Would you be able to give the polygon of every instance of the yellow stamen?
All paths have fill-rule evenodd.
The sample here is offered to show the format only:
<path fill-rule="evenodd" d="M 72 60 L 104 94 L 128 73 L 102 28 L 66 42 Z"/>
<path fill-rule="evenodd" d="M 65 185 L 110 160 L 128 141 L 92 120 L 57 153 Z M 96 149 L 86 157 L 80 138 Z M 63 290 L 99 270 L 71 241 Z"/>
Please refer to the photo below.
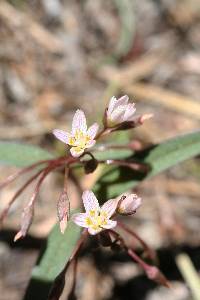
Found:
<path fill-rule="evenodd" d="M 79 149 L 84 150 L 86 147 L 88 143 L 89 141 L 90 143 L 91 137 L 86 134 L 85 134 L 80 130 L 76 130 L 75 135 L 69 139 L 69 145 L 78 147 Z"/>
<path fill-rule="evenodd" d="M 91 219 L 90 219 L 88 216 L 85 220 L 87 226 L 91 226 L 93 224 Z"/>
<path fill-rule="evenodd" d="M 94 217 L 96 212 L 94 211 L 96 210 L 90 210 L 89 214 L 90 214 L 91 217 Z"/>

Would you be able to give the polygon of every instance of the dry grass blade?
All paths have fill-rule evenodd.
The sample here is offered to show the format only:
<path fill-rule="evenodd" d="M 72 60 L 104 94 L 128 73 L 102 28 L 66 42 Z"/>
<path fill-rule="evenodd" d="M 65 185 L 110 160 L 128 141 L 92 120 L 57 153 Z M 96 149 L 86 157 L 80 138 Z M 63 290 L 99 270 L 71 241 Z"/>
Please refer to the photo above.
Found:
<path fill-rule="evenodd" d="M 51 52 L 62 52 L 63 48 L 63 43 L 43 27 L 34 21 L 30 19 L 30 18 L 20 11 L 19 11 L 3 0 L 0 4 L 0 16 L 3 20 L 5 22 L 15 29 L 17 27 L 27 28 L 26 29 L 27 31 L 37 43 Z"/>
<path fill-rule="evenodd" d="M 188 285 L 190 289 L 194 300 L 200 300 L 200 278 L 198 272 L 196 271 L 190 258 L 187 254 L 183 253 L 182 253 L 176 256 L 176 263 L 183 277 Z"/>
<path fill-rule="evenodd" d="M 110 81 L 115 82 L 117 86 L 123 86 L 135 81 L 136 81 L 149 75 L 150 75 L 155 68 L 161 61 L 163 57 L 162 53 L 157 55 L 155 54 L 147 54 L 138 59 L 132 63 L 130 63 L 121 68 L 119 68 L 108 66 L 103 66 L 100 70 L 98 74 L 100 78 L 106 80 Z"/>
<path fill-rule="evenodd" d="M 151 84 L 135 83 L 129 86 L 125 87 L 124 87 L 127 94 L 131 95 L 135 97 L 139 100 L 141 100 L 145 102 L 158 104 L 177 112 L 183 113 L 183 114 L 192 116 L 198 119 L 200 118 L 200 105 L 198 102 L 191 98 L 186 96 L 183 96 L 175 92 L 169 91 L 168 90 Z"/>

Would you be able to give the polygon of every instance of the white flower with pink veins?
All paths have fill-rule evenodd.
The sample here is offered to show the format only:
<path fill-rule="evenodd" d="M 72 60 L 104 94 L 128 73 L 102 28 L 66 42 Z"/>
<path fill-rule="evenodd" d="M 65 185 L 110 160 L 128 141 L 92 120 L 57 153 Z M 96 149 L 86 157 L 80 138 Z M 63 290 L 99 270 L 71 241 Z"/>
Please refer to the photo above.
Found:
<path fill-rule="evenodd" d="M 99 127 L 97 123 L 95 123 L 87 129 L 86 117 L 85 116 L 84 112 L 81 110 L 77 110 L 73 118 L 72 125 L 72 129 L 71 133 L 66 132 L 62 130 L 57 129 L 53 130 L 53 134 L 60 140 L 71 147 L 70 151 L 73 157 L 78 157 L 84 153 L 85 149 L 90 148 L 96 143 L 95 138 L 96 135 Z"/>
<path fill-rule="evenodd" d="M 72 215 L 72 221 L 78 225 L 87 228 L 89 233 L 92 235 L 95 235 L 102 231 L 102 230 L 114 228 L 117 224 L 117 222 L 113 220 L 109 220 L 114 214 L 116 210 L 118 203 L 119 202 L 115 199 L 111 199 L 106 202 L 100 207 L 98 201 L 96 197 L 92 191 L 86 190 L 88 191 L 84 191 L 82 196 L 83 202 L 86 212 L 84 213 L 79 213 Z"/>
<path fill-rule="evenodd" d="M 134 119 L 134 115 L 136 110 L 135 105 L 135 103 L 129 103 L 129 97 L 126 95 L 125 95 L 118 99 L 117 98 L 113 96 L 110 100 L 107 111 L 107 125 L 108 127 L 112 127 L 119 124 L 124 123 L 122 122 L 133 121 Z"/>

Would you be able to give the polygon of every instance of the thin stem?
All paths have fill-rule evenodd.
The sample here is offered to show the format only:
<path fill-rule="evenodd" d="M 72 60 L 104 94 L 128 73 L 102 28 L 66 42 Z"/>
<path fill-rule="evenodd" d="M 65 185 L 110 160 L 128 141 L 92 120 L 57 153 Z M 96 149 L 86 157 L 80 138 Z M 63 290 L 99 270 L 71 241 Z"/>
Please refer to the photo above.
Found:
<path fill-rule="evenodd" d="M 42 164 L 48 164 L 55 163 L 63 161 L 64 161 L 69 158 L 67 157 L 61 157 L 56 159 L 42 160 L 37 162 L 33 164 L 22 169 L 21 169 L 15 173 L 8 176 L 5 180 L 0 183 L 0 189 L 4 187 L 12 182 L 21 175 L 25 174 L 25 173 L 30 171 L 38 166 L 40 166 Z"/>
<path fill-rule="evenodd" d="M 151 259 L 154 260 L 156 259 L 156 255 L 154 251 L 147 245 L 145 241 L 144 241 L 133 231 L 127 226 L 123 223 L 119 221 L 117 221 L 117 225 L 122 228 L 122 229 L 128 233 L 133 237 L 139 241 L 142 246 L 146 251 Z"/>
<path fill-rule="evenodd" d="M 78 257 L 76 256 L 73 260 L 73 272 L 72 285 L 71 290 L 69 294 L 68 299 L 75 299 L 75 291 L 76 283 L 77 269 L 78 261 Z"/>
<path fill-rule="evenodd" d="M 101 163 L 105 163 L 109 165 L 115 165 L 128 167 L 136 171 L 145 172 L 145 173 L 149 171 L 149 166 L 143 163 L 137 162 L 132 162 L 121 160 L 107 159 L 109 160 L 101 160 L 97 162 Z"/>
<path fill-rule="evenodd" d="M 109 144 L 111 145 L 107 144 L 98 144 L 94 149 L 98 151 L 103 151 L 111 149 L 121 149 L 119 150 L 124 149 L 129 149 L 129 145 L 128 144 L 126 145 L 115 145 Z"/>
<path fill-rule="evenodd" d="M 1 184 L 1 188 L 5 183 L 5 185 L 13 181 L 20 175 L 31 170 L 32 168 L 36 167 L 41 164 L 49 162 L 49 166 L 40 170 L 35 174 L 27 181 L 25 183 L 14 195 L 9 202 L 0 215 L 0 222 L 1 224 L 7 215 L 11 206 L 21 193 L 26 189 L 28 185 L 32 182 L 43 172 L 48 169 L 49 170 L 48 173 L 52 170 L 62 165 L 62 161 L 67 159 L 63 157 L 60 158 L 55 160 L 47 160 L 38 162 L 9 176 L 6 180 L 5 182 Z M 42 179 L 41 177 L 41 181 L 40 184 L 41 184 L 44 178 Z M 73 163 L 73 161 L 70 162 L 70 159 L 69 162 L 69 163 Z M 46 177 L 47 173 L 45 176 Z"/>
<path fill-rule="evenodd" d="M 115 231 L 111 229 L 109 229 L 109 231 L 111 234 L 112 235 L 117 239 L 115 240 L 119 240 L 120 241 L 122 245 L 124 250 L 126 250 L 126 251 L 129 255 L 130 256 L 143 268 L 146 270 L 147 269 L 149 265 L 144 262 L 134 251 L 127 246 L 123 238 Z"/>
<path fill-rule="evenodd" d="M 69 165 L 77 161 L 77 159 L 70 157 L 66 158 L 62 157 L 63 158 L 60 158 L 51 162 L 48 167 L 47 167 L 43 170 L 43 174 L 42 175 L 38 181 L 38 182 L 36 186 L 33 194 L 29 203 L 29 204 L 31 207 L 34 203 L 37 195 L 39 191 L 41 185 L 46 176 L 53 170 L 58 167 L 62 166 L 63 164 L 63 160 L 66 160 L 67 165 Z"/>
<path fill-rule="evenodd" d="M 105 126 L 102 130 L 101 129 L 97 135 L 96 134 L 95 140 L 97 140 L 103 136 L 110 133 L 110 128 L 105 128 Z"/>
<path fill-rule="evenodd" d="M 149 265 L 144 262 L 132 249 L 128 248 L 127 247 L 127 252 L 132 259 L 134 260 L 146 271 L 147 268 L 148 270 Z"/>
<path fill-rule="evenodd" d="M 118 233 L 111 229 L 109 229 L 109 232 L 116 238 L 116 242 L 119 241 L 121 242 L 121 245 L 123 248 L 127 253 L 134 261 L 140 265 L 145 272 L 148 278 L 155 281 L 160 284 L 165 285 L 163 286 L 169 287 L 169 283 L 165 277 L 156 266 L 150 265 L 148 264 L 135 253 L 135 251 L 127 246 L 124 240 Z M 115 241 L 114 242 L 115 244 Z"/>
<path fill-rule="evenodd" d="M 67 181 L 69 174 L 69 168 L 66 164 L 65 168 L 64 179 L 64 183 L 63 192 L 67 193 Z"/>
<path fill-rule="evenodd" d="M 41 185 L 44 180 L 49 173 L 56 168 L 63 165 L 61 164 L 63 163 L 57 161 L 56 163 L 50 164 L 49 165 L 49 166 L 44 169 L 42 173 L 43 173 L 37 183 L 34 191 L 30 201 L 29 204 L 30 206 L 34 204 L 36 197 L 39 191 Z"/>
<path fill-rule="evenodd" d="M 6 207 L 4 209 L 0 215 L 0 222 L 1 224 L 7 215 L 11 206 L 21 193 L 25 190 L 28 185 L 32 182 L 42 173 L 44 169 L 43 169 L 39 171 L 30 178 L 28 179 L 30 180 L 26 181 L 24 185 L 18 190 L 17 191 L 8 203 Z"/>
<path fill-rule="evenodd" d="M 76 245 L 73 252 L 72 253 L 68 261 L 63 270 L 64 271 L 65 269 L 65 273 L 66 272 L 70 264 L 74 258 L 76 258 L 80 251 L 83 244 L 85 240 L 88 235 L 87 229 L 84 229 L 81 236 Z"/>
<path fill-rule="evenodd" d="M 21 169 L 15 173 L 8 176 L 5 180 L 0 183 L 0 189 L 4 187 L 15 180 L 16 178 L 25 173 L 32 170 L 34 168 L 40 165 L 49 162 L 46 160 L 42 161 L 40 161 L 36 163 L 22 169 Z"/>
<path fill-rule="evenodd" d="M 108 230 L 111 235 L 115 238 L 115 241 L 112 243 L 118 243 L 116 242 L 120 241 L 122 248 L 126 250 L 127 248 L 125 244 L 125 243 L 124 239 L 120 236 L 120 234 L 115 231 L 111 229 Z"/>
<path fill-rule="evenodd" d="M 79 157 L 81 158 L 86 155 L 89 155 L 93 160 L 97 160 L 96 159 L 92 153 L 87 151 L 86 151 Z"/>

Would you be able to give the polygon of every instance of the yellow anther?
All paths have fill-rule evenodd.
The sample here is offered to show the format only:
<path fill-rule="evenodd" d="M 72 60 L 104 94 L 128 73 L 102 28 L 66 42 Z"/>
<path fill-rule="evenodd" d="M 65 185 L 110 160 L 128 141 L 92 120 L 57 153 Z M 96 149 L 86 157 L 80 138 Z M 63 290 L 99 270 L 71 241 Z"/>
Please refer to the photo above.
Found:
<path fill-rule="evenodd" d="M 94 211 L 96 210 L 90 210 L 90 216 L 93 217 L 94 217 L 96 212 Z"/>

